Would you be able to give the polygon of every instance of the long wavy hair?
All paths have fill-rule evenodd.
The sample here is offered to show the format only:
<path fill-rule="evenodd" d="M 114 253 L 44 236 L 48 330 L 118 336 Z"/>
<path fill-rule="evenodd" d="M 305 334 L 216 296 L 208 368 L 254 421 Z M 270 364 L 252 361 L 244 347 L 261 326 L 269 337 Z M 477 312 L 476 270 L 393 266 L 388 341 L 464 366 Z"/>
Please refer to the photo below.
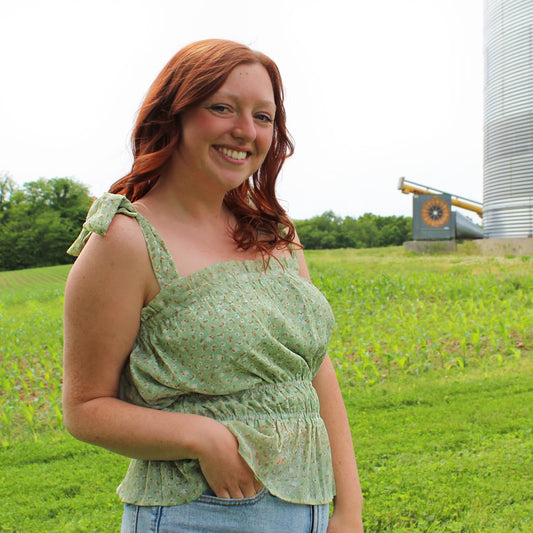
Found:
<path fill-rule="evenodd" d="M 242 64 L 260 64 L 266 69 L 272 83 L 276 108 L 271 146 L 260 168 L 241 185 L 227 192 L 224 199 L 225 206 L 234 214 L 237 223 L 232 236 L 239 247 L 245 250 L 255 247 L 264 257 L 272 257 L 276 248 L 294 244 L 295 232 L 292 222 L 277 200 L 275 190 L 277 179 L 285 159 L 294 153 L 294 145 L 286 127 L 286 116 L 283 102 L 284 96 L 280 73 L 275 63 L 265 55 L 241 44 L 225 40 L 212 39 L 193 43 L 183 48 L 167 63 L 150 88 L 140 109 L 132 136 L 132 148 L 134 159 L 131 171 L 112 185 L 109 192 L 125 195 L 132 202 L 141 198 L 154 186 L 180 141 L 182 113 L 198 105 L 219 90 L 233 69 Z"/>

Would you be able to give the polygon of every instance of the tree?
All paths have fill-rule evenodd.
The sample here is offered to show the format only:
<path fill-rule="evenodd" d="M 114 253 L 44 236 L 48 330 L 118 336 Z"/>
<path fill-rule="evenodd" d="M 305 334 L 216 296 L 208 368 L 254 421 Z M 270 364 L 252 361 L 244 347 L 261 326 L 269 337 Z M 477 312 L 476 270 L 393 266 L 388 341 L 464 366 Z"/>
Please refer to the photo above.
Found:
<path fill-rule="evenodd" d="M 366 213 L 358 218 L 353 218 L 348 216 L 343 219 L 331 211 L 327 211 L 321 215 L 305 220 L 294 221 L 297 232 L 304 247 L 311 249 L 356 248 L 362 248 L 395 245 L 400 245 L 411 238 L 411 218 L 398 216 L 381 217 L 370 213 Z"/>
<path fill-rule="evenodd" d="M 92 200 L 87 187 L 69 178 L 55 178 L 48 180 L 41 178 L 36 181 L 25 183 L 22 188 L 11 193 L 9 202 L 2 204 L 6 207 L 0 214 L 0 270 L 8 270 L 60 264 L 72 262 L 72 258 L 65 254 L 66 250 L 78 234 Z"/>

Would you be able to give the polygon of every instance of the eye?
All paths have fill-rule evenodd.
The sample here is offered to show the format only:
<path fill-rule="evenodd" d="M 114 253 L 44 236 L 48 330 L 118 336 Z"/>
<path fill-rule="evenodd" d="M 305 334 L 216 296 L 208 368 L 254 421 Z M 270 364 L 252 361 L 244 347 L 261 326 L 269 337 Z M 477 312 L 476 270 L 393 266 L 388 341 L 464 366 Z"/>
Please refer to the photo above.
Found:
<path fill-rule="evenodd" d="M 273 121 L 272 117 L 269 115 L 264 113 L 260 113 L 256 115 L 256 117 L 259 121 L 267 123 L 272 123 Z"/>
<path fill-rule="evenodd" d="M 226 113 L 230 111 L 230 107 L 224 104 L 211 104 L 213 105 L 209 106 L 209 109 L 218 113 Z"/>

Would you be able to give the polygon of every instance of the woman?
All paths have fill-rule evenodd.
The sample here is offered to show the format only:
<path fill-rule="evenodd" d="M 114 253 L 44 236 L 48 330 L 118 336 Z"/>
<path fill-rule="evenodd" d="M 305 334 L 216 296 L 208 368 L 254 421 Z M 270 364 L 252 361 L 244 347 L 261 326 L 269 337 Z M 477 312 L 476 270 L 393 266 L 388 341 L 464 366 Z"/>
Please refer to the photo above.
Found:
<path fill-rule="evenodd" d="M 67 429 L 77 438 L 133 458 L 118 492 L 125 504 L 122 531 L 282 532 L 327 531 L 331 533 L 360 532 L 362 499 L 347 418 L 332 364 L 325 354 L 332 326 L 331 309 L 311 282 L 293 225 L 275 198 L 275 182 L 284 160 L 294 150 L 285 126 L 282 84 L 276 65 L 267 57 L 240 44 L 221 40 L 207 40 L 189 45 L 175 55 L 154 82 L 140 110 L 133 136 L 133 170 L 92 206 L 81 234 L 68 252 L 79 256 L 70 272 L 65 295 L 64 419 Z M 336 492 L 334 511 L 328 525 L 328 503 Z"/>

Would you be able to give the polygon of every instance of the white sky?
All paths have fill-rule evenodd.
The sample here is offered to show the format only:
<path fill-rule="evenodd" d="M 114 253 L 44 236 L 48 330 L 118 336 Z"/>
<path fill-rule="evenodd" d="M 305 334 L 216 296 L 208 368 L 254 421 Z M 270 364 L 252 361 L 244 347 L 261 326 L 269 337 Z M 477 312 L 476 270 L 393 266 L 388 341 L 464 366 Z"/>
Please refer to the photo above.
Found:
<path fill-rule="evenodd" d="M 308 218 L 330 209 L 341 215 L 359 216 L 367 211 L 379 215 L 411 215 L 412 198 L 396 190 L 399 176 L 475 200 L 482 201 L 483 103 L 483 0 L 237 0 L 0 0 L 0 171 L 7 172 L 20 184 L 42 177 L 72 177 L 88 186 L 94 195 L 99 195 L 131 168 L 129 141 L 136 111 L 153 79 L 174 53 L 189 42 L 207 38 L 226 38 L 242 42 L 271 56 L 278 64 L 285 84 L 288 125 L 296 144 L 296 154 L 285 165 L 277 192 L 293 218 Z"/>

